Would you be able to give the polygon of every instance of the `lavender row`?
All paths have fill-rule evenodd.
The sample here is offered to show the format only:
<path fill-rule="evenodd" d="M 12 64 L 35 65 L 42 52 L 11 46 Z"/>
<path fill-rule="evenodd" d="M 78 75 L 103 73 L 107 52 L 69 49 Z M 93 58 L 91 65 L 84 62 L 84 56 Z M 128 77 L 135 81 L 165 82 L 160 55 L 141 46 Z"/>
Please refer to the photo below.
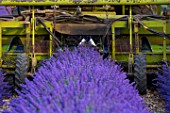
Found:
<path fill-rule="evenodd" d="M 126 78 L 126 73 L 117 65 L 115 63 L 108 60 L 103 60 L 99 53 L 93 49 L 86 47 L 80 47 L 72 51 L 66 50 L 57 54 L 56 57 L 53 57 L 49 60 L 44 62 L 43 64 L 34 75 L 35 76 L 33 81 L 26 80 L 25 85 L 22 85 L 22 91 L 18 91 L 19 97 L 12 100 L 10 105 L 11 113 L 73 113 L 148 113 L 148 109 L 145 105 L 142 99 L 138 93 L 135 89 L 129 82 Z"/>
<path fill-rule="evenodd" d="M 166 102 L 166 107 L 165 105 L 167 112 L 168 113 L 170 113 L 170 66 L 168 67 L 164 65 L 162 68 L 162 70 L 159 70 L 162 72 L 158 73 L 158 77 L 157 80 L 158 80 L 157 84 L 159 91 L 160 95 L 164 98 Z"/>
<path fill-rule="evenodd" d="M 5 103 L 3 101 L 4 97 L 10 97 L 11 96 L 11 92 L 9 91 L 10 87 L 5 81 L 4 83 L 5 75 L 1 70 L 0 72 L 0 107 Z"/>

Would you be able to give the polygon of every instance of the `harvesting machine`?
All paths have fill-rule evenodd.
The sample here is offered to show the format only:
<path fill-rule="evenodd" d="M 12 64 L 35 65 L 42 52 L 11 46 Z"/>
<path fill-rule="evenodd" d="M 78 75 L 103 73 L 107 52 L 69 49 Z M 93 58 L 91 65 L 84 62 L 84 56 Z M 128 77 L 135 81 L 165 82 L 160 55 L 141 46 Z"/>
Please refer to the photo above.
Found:
<path fill-rule="evenodd" d="M 166 64 L 170 59 L 170 5 L 170 0 L 0 0 L 0 6 L 6 6 L 6 11 L 9 7 L 12 9 L 12 13 L 0 16 L 0 68 L 10 74 L 5 78 L 10 84 L 16 88 L 20 88 L 19 84 L 23 83 L 26 76 L 34 72 L 43 59 L 47 59 L 59 51 L 66 47 L 71 48 L 79 45 L 85 42 L 93 45 L 103 54 L 103 58 L 109 57 L 119 63 L 127 69 L 127 76 L 134 76 L 134 80 L 140 93 L 146 93 L 147 85 L 147 74 L 160 67 L 163 63 Z"/>

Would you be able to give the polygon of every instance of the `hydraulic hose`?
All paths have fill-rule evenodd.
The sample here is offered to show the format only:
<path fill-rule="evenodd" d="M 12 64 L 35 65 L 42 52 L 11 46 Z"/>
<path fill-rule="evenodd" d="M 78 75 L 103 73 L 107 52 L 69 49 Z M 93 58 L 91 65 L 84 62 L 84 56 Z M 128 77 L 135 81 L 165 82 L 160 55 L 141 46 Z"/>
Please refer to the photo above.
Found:
<path fill-rule="evenodd" d="M 37 18 L 37 20 L 42 26 L 43 24 L 43 26 L 46 30 L 57 42 L 56 45 L 57 43 L 58 48 L 60 48 L 59 44 L 60 45 L 63 43 L 49 30 L 48 28 L 40 18 Z"/>
<path fill-rule="evenodd" d="M 139 21 L 141 20 L 136 16 L 134 18 L 142 27 L 143 25 L 143 28 L 154 34 L 158 35 L 162 37 L 166 37 L 170 39 L 170 35 L 169 35 L 165 33 L 156 31 L 148 27 L 141 22 L 143 21 Z M 153 15 L 152 17 L 154 17 Z"/>

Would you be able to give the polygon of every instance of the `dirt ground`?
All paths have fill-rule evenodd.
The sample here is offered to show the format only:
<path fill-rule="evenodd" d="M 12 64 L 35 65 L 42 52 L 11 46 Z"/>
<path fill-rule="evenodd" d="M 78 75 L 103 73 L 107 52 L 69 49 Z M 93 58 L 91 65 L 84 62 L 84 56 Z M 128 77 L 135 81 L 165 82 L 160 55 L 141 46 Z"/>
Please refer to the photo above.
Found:
<path fill-rule="evenodd" d="M 154 90 L 148 90 L 147 94 L 146 95 L 142 95 L 142 97 L 150 110 L 154 113 L 166 113 L 165 108 L 165 101 L 159 96 L 158 91 Z"/>

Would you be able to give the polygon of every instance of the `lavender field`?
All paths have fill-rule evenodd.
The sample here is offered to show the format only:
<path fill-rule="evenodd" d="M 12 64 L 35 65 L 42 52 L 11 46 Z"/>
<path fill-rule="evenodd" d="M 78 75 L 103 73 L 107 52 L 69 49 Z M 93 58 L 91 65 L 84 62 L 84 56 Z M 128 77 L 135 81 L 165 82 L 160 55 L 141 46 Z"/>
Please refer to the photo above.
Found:
<path fill-rule="evenodd" d="M 116 65 L 115 63 L 108 60 L 103 60 L 99 53 L 95 50 L 90 48 L 80 47 L 72 51 L 66 50 L 63 52 L 57 53 L 56 58 L 55 56 L 48 60 L 43 62 L 43 64 L 38 70 L 35 74 L 33 81 L 25 80 L 25 84 L 22 85 L 22 90 L 18 92 L 18 97 L 12 99 L 9 105 L 10 110 L 3 112 L 14 113 L 75 113 L 148 113 L 149 111 L 145 104 L 143 100 L 139 95 L 137 90 L 130 84 L 128 79 L 126 79 L 126 73 L 122 71 L 119 65 Z"/>

